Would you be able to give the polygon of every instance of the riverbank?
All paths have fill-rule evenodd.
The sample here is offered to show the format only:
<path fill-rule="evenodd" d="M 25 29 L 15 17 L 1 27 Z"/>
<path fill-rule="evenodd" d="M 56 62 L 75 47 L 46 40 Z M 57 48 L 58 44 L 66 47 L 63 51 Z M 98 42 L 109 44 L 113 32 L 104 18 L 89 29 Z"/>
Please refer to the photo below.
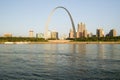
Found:
<path fill-rule="evenodd" d="M 33 43 L 29 43 L 32 44 L 120 44 L 120 42 L 31 42 Z"/>
<path fill-rule="evenodd" d="M 120 42 L 78 42 L 67 40 L 61 40 L 63 41 L 56 40 L 58 41 L 54 40 L 51 40 L 47 42 L 0 42 L 0 44 L 120 44 Z"/>
<path fill-rule="evenodd" d="M 73 44 L 120 44 L 120 42 L 70 42 Z"/>

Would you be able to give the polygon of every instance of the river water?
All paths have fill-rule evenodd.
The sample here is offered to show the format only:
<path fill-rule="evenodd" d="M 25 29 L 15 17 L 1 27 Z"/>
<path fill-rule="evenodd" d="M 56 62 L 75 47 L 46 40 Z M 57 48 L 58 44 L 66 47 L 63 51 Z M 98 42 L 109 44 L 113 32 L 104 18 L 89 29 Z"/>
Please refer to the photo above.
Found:
<path fill-rule="evenodd" d="M 0 80 L 120 80 L 120 44 L 21 44 L 17 45 L 13 44 L 14 45 L 8 45 L 0 44 Z"/>

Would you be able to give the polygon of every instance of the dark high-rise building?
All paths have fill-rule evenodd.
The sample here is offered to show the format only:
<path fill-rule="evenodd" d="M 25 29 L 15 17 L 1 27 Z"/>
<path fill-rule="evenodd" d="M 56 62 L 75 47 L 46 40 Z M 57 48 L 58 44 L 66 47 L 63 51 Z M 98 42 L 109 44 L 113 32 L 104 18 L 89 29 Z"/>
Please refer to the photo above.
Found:
<path fill-rule="evenodd" d="M 110 30 L 110 31 L 108 35 L 111 37 L 115 37 L 117 34 L 117 33 L 115 29 L 114 29 Z"/>

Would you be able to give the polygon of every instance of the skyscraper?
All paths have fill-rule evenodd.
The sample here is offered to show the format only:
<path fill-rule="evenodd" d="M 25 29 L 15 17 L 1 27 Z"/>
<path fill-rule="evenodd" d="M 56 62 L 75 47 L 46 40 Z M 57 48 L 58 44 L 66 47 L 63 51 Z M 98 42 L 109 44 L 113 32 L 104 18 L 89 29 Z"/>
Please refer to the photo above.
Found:
<path fill-rule="evenodd" d="M 29 32 L 29 37 L 34 37 L 34 32 L 35 31 L 31 30 Z"/>
<path fill-rule="evenodd" d="M 97 29 L 96 33 L 96 37 L 100 37 L 98 38 L 103 37 L 104 37 L 104 33 L 103 29 Z"/>
<path fill-rule="evenodd" d="M 115 37 L 117 34 L 116 30 L 115 29 L 111 29 L 109 33 L 110 38 L 111 37 Z"/>
<path fill-rule="evenodd" d="M 85 37 L 84 32 L 85 30 L 86 32 L 86 29 L 85 24 L 83 24 L 82 22 L 78 24 L 77 37 L 78 38 Z"/>

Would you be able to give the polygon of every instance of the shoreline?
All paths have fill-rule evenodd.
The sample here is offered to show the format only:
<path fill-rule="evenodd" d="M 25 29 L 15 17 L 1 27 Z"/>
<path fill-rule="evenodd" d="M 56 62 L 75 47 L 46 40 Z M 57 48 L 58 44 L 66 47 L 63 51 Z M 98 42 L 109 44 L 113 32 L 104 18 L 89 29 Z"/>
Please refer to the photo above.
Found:
<path fill-rule="evenodd" d="M 53 41 L 50 41 L 46 42 L 0 42 L 0 44 L 120 44 L 120 42 L 72 42 L 70 41 L 64 42 L 65 41 L 61 42 L 53 42 L 55 41 L 51 42 Z"/>

